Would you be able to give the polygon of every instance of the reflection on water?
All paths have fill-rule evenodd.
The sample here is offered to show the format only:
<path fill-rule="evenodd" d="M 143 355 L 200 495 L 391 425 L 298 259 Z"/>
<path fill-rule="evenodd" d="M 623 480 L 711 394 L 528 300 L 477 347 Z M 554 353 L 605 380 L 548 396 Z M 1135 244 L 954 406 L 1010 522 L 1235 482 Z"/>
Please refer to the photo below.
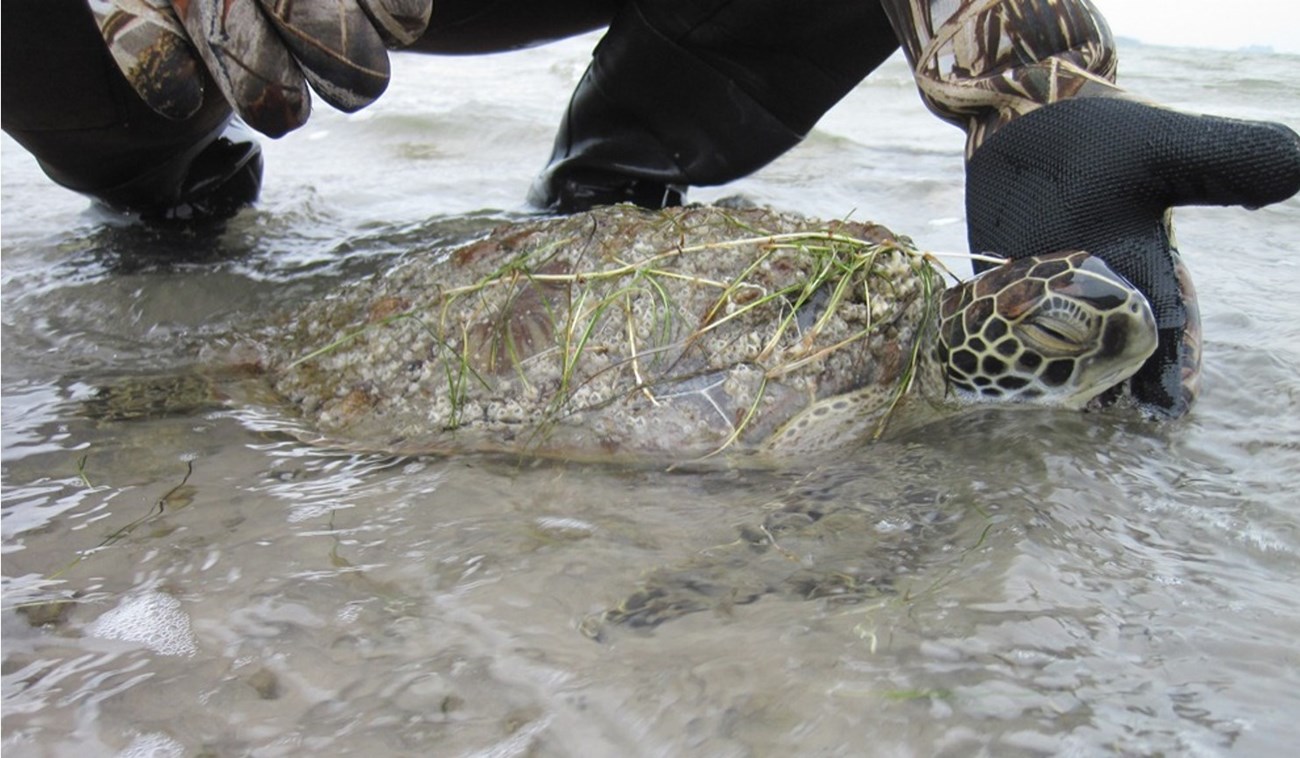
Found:
<path fill-rule="evenodd" d="M 403 458 L 309 448 L 286 433 L 292 423 L 275 406 L 216 396 L 145 419 L 94 409 L 99 386 L 127 377 L 192 372 L 202 346 L 263 314 L 491 226 L 524 190 L 582 57 L 581 45 L 538 51 L 512 108 L 471 108 L 495 70 L 448 77 L 450 94 L 393 91 L 394 109 L 351 118 L 323 113 L 313 132 L 272 145 L 267 202 L 214 236 L 164 237 L 111 225 L 45 184 L 10 142 L 5 142 L 3 370 L 4 748 L 20 754 L 299 755 L 305 753 L 484 755 L 1093 754 L 1285 754 L 1295 743 L 1300 535 L 1293 491 L 1300 480 L 1300 342 L 1291 258 L 1300 218 L 1297 201 L 1256 213 L 1198 210 L 1179 227 L 1205 305 L 1208 362 L 1205 397 L 1189 419 L 1162 426 L 1122 414 L 976 411 L 828 461 L 794 462 L 782 469 L 618 467 L 483 457 Z M 741 188 L 760 200 L 832 217 L 858 206 L 932 247 L 961 248 L 960 187 L 949 180 L 961 143 L 920 136 L 930 125 L 894 68 L 828 118 L 816 139 Z M 1214 57 L 1222 72 L 1180 80 L 1143 74 L 1141 53 L 1128 64 L 1144 87 L 1167 87 L 1167 99 L 1219 98 L 1230 109 L 1244 65 L 1262 94 L 1249 107 L 1296 100 L 1283 70 L 1295 59 Z M 314 150 L 351 142 L 365 145 L 333 166 L 305 160 Z M 480 155 L 506 135 L 499 175 L 488 176 Z M 890 145 L 909 151 L 907 166 L 886 166 Z M 1192 71 L 1186 51 L 1156 51 Z M 384 171 L 358 172 L 350 160 L 376 162 Z M 416 188 L 394 199 L 387 183 Z"/>

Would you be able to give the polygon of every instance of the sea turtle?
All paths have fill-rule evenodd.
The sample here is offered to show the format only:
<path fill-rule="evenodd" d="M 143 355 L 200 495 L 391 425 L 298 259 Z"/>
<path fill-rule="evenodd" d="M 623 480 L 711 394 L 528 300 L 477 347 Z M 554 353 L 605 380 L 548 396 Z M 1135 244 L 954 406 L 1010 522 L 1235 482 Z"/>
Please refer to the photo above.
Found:
<path fill-rule="evenodd" d="M 617 458 L 682 461 L 720 451 L 757 462 L 851 448 L 889 431 L 980 403 L 1033 403 L 1080 408 L 1133 373 L 1155 348 L 1156 330 L 1146 299 L 1098 259 L 1077 251 L 1006 263 L 967 281 L 945 288 L 940 264 L 879 225 L 823 222 L 771 211 L 693 207 L 656 212 L 616 206 L 569 217 L 507 223 L 473 242 L 406 254 L 375 275 L 282 315 L 210 355 L 224 356 L 215 382 L 169 380 L 165 389 L 103 392 L 90 402 L 104 419 L 124 419 L 205 407 L 216 397 L 292 405 L 302 417 L 286 430 L 345 447 L 389 453 L 509 452 L 605 461 Z M 863 479 L 864 466 L 889 467 L 889 450 L 843 469 L 799 465 L 771 469 L 804 477 L 772 503 L 760 523 L 741 528 L 740 539 L 648 573 L 634 593 L 581 624 L 585 633 L 600 638 L 610 625 L 648 627 L 691 612 L 747 603 L 772 593 L 849 602 L 886 594 L 902 566 L 916 568 L 932 546 L 952 537 L 954 515 L 937 506 L 935 493 L 891 469 Z"/>
<path fill-rule="evenodd" d="M 652 212 L 621 205 L 572 216 L 506 224 L 483 238 L 449 250 L 408 255 L 383 273 L 287 315 L 259 334 L 262 362 L 278 393 L 296 407 L 320 439 L 357 448 L 407 453 L 489 451 L 587 458 L 693 458 L 719 451 L 784 456 L 841 449 L 960 406 L 993 401 L 1079 407 L 1132 374 L 1156 346 L 1154 320 L 1143 296 L 1091 255 L 1070 252 L 1011 262 L 947 289 L 935 260 L 879 225 L 827 222 L 767 210 L 694 207 Z"/>

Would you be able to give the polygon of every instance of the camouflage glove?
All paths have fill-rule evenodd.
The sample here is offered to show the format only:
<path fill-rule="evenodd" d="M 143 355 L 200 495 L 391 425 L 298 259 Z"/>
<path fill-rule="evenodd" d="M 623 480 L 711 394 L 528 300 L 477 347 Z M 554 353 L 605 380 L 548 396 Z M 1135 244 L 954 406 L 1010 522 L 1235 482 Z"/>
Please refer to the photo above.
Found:
<path fill-rule="evenodd" d="M 998 129 L 977 148 L 968 163 L 966 197 L 969 237 L 972 251 L 992 251 L 1015 258 L 1062 250 L 1086 250 L 1100 257 L 1149 297 L 1160 333 L 1157 351 L 1131 380 L 1131 394 L 1148 412 L 1169 418 L 1186 413 L 1197 391 L 1200 358 L 1199 325 L 1194 292 L 1180 260 L 1170 221 L 1170 207 L 1185 205 L 1238 205 L 1255 208 L 1287 199 L 1300 191 L 1300 137 L 1286 126 L 1186 114 L 1125 99 L 1101 97 L 1068 100 L 1044 106 Z"/>
<path fill-rule="evenodd" d="M 390 75 L 386 47 L 410 44 L 423 33 L 431 17 L 433 0 L 91 0 L 87 0 L 115 62 L 144 101 L 159 114 L 180 120 L 194 113 L 202 103 L 205 67 L 230 104 L 248 125 L 275 138 L 305 123 L 310 111 L 308 84 L 327 102 L 344 111 L 356 111 L 374 101 L 385 89 Z"/>

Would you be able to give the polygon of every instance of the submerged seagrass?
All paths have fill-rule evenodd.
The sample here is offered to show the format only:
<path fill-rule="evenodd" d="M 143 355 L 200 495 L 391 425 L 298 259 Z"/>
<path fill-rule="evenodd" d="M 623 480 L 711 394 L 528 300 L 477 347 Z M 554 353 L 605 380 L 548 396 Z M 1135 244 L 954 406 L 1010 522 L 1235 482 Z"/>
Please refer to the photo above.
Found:
<path fill-rule="evenodd" d="M 398 451 L 481 450 L 560 454 L 697 456 L 723 449 L 804 452 L 871 437 L 894 402 L 906 392 L 924 348 L 931 346 L 942 283 L 931 262 L 882 226 L 823 222 L 771 211 L 695 207 L 654 213 L 616 206 L 576 216 L 507 225 L 484 238 L 439 256 L 411 256 L 387 272 L 295 314 L 290 334 L 269 347 L 269 368 L 276 387 L 324 437 L 356 446 Z"/>

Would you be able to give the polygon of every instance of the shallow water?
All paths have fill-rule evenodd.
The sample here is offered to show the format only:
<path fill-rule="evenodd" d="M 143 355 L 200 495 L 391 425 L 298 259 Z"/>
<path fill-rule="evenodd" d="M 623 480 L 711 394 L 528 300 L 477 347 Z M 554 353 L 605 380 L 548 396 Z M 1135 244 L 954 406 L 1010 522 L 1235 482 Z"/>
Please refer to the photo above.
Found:
<path fill-rule="evenodd" d="M 113 377 L 189 366 L 205 342 L 258 313 L 318 295 L 400 256 L 469 235 L 518 210 L 591 39 L 480 60 L 399 58 L 394 88 L 379 106 L 353 117 L 322 112 L 301 132 L 269 146 L 265 201 L 215 238 L 169 237 L 123 227 L 48 184 L 12 141 L 3 141 L 3 748 L 17 755 L 205 754 L 668 755 L 1288 754 L 1298 739 L 1300 548 L 1300 308 L 1295 303 L 1300 201 L 1258 211 L 1202 209 L 1181 213 L 1179 232 L 1203 300 L 1207 373 L 1202 400 L 1188 419 L 1159 426 L 1119 414 L 977 412 L 835 459 L 774 471 L 680 470 L 469 458 L 396 459 L 316 449 L 292 441 L 273 409 L 219 401 L 186 414 L 138 422 L 87 419 L 81 404 Z M 805 144 L 749 181 L 693 195 L 706 200 L 741 191 L 757 201 L 825 217 L 875 218 L 934 250 L 962 250 L 960 134 L 926 115 L 896 59 L 833 111 Z M 1295 57 L 1134 47 L 1121 72 L 1130 86 L 1176 106 L 1296 122 Z M 664 590 L 693 610 L 650 630 L 602 616 L 645 588 Z"/>

